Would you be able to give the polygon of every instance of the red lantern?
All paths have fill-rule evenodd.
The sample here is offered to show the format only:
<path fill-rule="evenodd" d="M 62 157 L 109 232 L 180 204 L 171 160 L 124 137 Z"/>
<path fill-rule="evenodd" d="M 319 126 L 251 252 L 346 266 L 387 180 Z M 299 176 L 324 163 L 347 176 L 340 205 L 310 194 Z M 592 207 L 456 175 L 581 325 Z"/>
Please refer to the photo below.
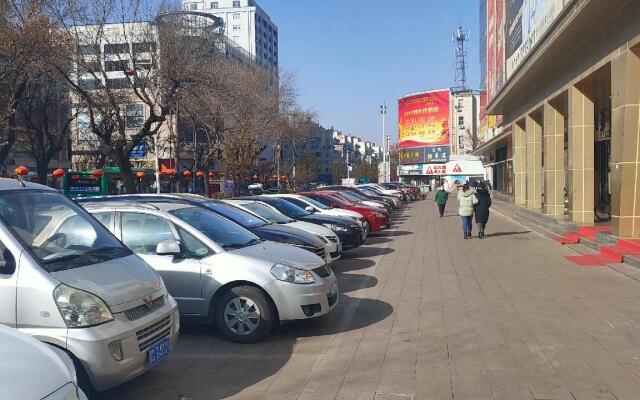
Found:
<path fill-rule="evenodd" d="M 277 180 L 278 178 L 278 176 L 277 175 L 273 175 L 272 178 L 273 180 Z"/>
<path fill-rule="evenodd" d="M 204 177 L 204 172 L 200 171 L 197 171 L 196 173 L 196 177 L 199 179 L 203 179 Z"/>
<path fill-rule="evenodd" d="M 258 176 L 257 175 L 253 175 L 253 177 L 252 177 L 254 181 L 258 179 Z"/>
<path fill-rule="evenodd" d="M 99 169 L 97 169 L 92 171 L 92 176 L 99 179 L 100 178 L 103 176 L 103 171 Z"/>
<path fill-rule="evenodd" d="M 65 174 L 65 171 L 62 169 L 57 169 L 53 171 L 52 176 L 57 179 L 58 179 L 62 178 Z"/>
<path fill-rule="evenodd" d="M 248 182 L 249 181 L 249 177 L 247 176 L 246 176 L 243 178 L 244 182 Z"/>
<path fill-rule="evenodd" d="M 15 169 L 15 171 L 16 175 L 20 176 L 24 176 L 28 174 L 29 170 L 26 166 L 20 166 Z"/>
<path fill-rule="evenodd" d="M 174 179 L 177 173 L 178 172 L 174 169 L 168 169 L 164 172 L 171 178 L 169 179 Z"/>
<path fill-rule="evenodd" d="M 183 175 L 186 179 L 187 178 L 191 177 L 192 174 L 190 170 L 187 170 L 183 171 Z"/>
<path fill-rule="evenodd" d="M 211 179 L 215 178 L 215 173 L 213 172 L 209 172 L 208 175 L 209 179 Z"/>
<path fill-rule="evenodd" d="M 136 172 L 135 176 L 141 181 L 143 180 L 145 176 L 145 172 L 141 171 L 137 172 Z"/>
<path fill-rule="evenodd" d="M 286 175 L 282 175 L 281 178 L 281 180 L 286 180 L 287 178 L 287 176 Z"/>

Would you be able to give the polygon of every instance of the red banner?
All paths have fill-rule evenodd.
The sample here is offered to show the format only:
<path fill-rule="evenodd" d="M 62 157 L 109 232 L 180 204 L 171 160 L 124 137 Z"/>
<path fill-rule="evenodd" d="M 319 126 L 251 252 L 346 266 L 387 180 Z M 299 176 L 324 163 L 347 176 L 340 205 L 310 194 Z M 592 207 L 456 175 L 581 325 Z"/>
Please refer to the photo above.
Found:
<path fill-rule="evenodd" d="M 405 148 L 427 146 L 440 146 L 449 144 L 449 119 L 450 109 L 449 98 L 450 96 L 448 88 L 447 90 L 432 91 L 409 96 L 399 99 L 398 103 L 399 109 L 399 148 Z"/>

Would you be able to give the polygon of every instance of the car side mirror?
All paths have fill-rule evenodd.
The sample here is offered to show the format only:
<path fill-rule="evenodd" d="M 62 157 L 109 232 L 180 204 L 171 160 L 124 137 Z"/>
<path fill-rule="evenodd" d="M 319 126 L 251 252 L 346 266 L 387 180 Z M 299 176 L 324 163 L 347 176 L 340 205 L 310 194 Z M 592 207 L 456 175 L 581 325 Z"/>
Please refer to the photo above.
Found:
<path fill-rule="evenodd" d="M 11 252 L 6 248 L 2 253 L 2 259 L 0 262 L 0 275 L 11 275 L 15 272 L 16 268 L 16 261 Z"/>
<path fill-rule="evenodd" d="M 162 255 L 177 256 L 183 253 L 182 249 L 180 245 L 177 241 L 173 240 L 166 240 L 161 242 L 157 244 L 156 253 L 158 255 Z"/>
<path fill-rule="evenodd" d="M 307 211 L 311 213 L 314 213 L 315 211 L 315 210 L 312 206 L 308 206 L 304 209 Z"/>

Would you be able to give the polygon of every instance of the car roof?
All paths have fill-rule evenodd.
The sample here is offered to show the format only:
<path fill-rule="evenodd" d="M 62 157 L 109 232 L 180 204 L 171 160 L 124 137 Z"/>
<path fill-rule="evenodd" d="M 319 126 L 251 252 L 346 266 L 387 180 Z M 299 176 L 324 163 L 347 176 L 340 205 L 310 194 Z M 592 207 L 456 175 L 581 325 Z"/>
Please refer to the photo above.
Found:
<path fill-rule="evenodd" d="M 21 181 L 16 179 L 4 178 L 0 178 L 0 191 L 14 190 L 19 189 L 36 190 L 40 190 L 57 191 L 54 189 L 40 184 L 34 183 L 27 181 Z"/>
<path fill-rule="evenodd" d="M 192 204 L 173 201 L 171 202 L 143 201 L 131 202 L 133 201 L 115 201 L 103 202 L 105 201 L 93 202 L 88 201 L 86 202 L 82 202 L 82 206 L 87 209 L 106 209 L 104 208 L 113 209 L 125 209 L 130 210 L 141 209 L 163 211 L 169 211 L 177 209 L 182 209 L 195 207 Z"/>

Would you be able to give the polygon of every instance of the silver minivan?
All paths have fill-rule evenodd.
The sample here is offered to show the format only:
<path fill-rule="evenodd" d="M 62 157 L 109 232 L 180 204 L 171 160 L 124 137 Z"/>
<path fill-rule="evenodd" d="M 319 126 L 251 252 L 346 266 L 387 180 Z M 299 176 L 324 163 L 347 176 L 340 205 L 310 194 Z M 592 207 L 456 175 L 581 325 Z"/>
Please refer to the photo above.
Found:
<path fill-rule="evenodd" d="M 243 343 L 255 342 L 265 337 L 278 322 L 318 317 L 331 311 L 338 303 L 338 287 L 336 276 L 323 259 L 308 251 L 289 245 L 262 240 L 241 226 L 209 210 L 180 201 L 119 201 L 115 198 L 111 201 L 82 203 L 84 207 L 102 221 L 110 221 L 106 225 L 130 248 L 160 273 L 169 291 L 177 300 L 181 315 L 196 320 L 203 320 L 216 325 L 220 333 L 230 340 Z"/>
<path fill-rule="evenodd" d="M 74 360 L 83 390 L 104 390 L 120 384 L 143 373 L 165 358 L 175 343 L 179 332 L 179 316 L 176 302 L 169 296 L 160 276 L 142 260 L 121 243 L 101 224 L 68 198 L 51 188 L 10 179 L 0 179 L 0 323 L 17 329 L 66 352 Z"/>

